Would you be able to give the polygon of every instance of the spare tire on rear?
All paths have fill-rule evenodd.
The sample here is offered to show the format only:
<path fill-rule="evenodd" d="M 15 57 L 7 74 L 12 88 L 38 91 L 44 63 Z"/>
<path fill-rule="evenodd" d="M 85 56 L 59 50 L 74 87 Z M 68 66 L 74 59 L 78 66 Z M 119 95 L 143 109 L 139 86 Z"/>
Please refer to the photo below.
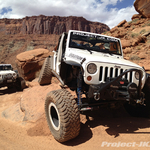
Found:
<path fill-rule="evenodd" d="M 52 83 L 51 82 L 52 74 L 51 69 L 51 65 L 50 61 L 51 57 L 50 56 L 46 58 L 40 72 L 39 79 L 38 81 L 40 85 L 44 85 Z"/>

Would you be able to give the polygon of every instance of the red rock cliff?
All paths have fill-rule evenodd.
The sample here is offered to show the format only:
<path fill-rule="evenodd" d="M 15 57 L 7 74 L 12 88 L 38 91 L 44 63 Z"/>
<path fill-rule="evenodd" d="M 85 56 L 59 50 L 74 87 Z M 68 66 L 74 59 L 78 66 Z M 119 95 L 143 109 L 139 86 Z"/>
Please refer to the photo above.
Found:
<path fill-rule="evenodd" d="M 42 15 L 38 16 L 26 17 L 22 19 L 0 19 L 0 32 L 3 32 L 8 35 L 9 34 L 16 34 L 20 33 L 25 34 L 60 34 L 63 32 L 69 32 L 67 31 L 71 29 L 75 30 L 79 30 L 91 32 L 100 33 L 110 30 L 108 26 L 102 23 L 87 21 L 85 18 L 81 17 L 76 17 L 72 16 L 68 17 L 50 16 L 47 16 Z"/>

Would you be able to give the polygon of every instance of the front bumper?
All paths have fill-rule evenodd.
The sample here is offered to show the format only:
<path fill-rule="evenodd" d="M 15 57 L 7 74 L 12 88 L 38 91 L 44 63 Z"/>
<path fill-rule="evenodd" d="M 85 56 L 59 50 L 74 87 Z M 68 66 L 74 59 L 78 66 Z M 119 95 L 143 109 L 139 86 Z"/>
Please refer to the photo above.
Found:
<path fill-rule="evenodd" d="M 108 78 L 107 82 L 106 83 L 102 83 L 97 85 L 90 85 L 88 93 L 88 98 L 94 98 L 96 101 L 101 100 L 123 100 L 128 101 L 137 100 L 141 100 L 142 97 L 143 99 L 143 95 L 141 91 L 142 87 L 142 71 L 137 69 L 131 69 L 127 70 L 117 77 L 115 78 Z M 139 81 L 138 85 L 132 82 L 131 83 L 125 79 L 123 79 L 123 75 L 124 77 L 127 73 L 135 71 L 139 73 Z"/>
<path fill-rule="evenodd" d="M 16 83 L 16 79 L 14 78 L 8 78 L 10 79 L 6 78 L 4 80 L 0 80 L 0 87 L 8 86 L 12 85 Z"/>

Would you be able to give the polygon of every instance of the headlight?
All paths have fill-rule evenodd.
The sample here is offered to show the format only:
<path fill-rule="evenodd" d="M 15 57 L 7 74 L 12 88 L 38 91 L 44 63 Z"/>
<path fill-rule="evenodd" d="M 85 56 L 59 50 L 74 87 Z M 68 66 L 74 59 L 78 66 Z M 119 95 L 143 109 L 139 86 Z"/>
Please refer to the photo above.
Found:
<path fill-rule="evenodd" d="M 17 75 L 18 74 L 14 73 L 12 74 L 15 79 L 17 76 Z"/>
<path fill-rule="evenodd" d="M 97 66 L 93 63 L 92 63 L 88 65 L 87 68 L 88 73 L 93 74 L 97 71 Z"/>
<path fill-rule="evenodd" d="M 135 77 L 138 81 L 139 79 L 139 75 L 140 77 L 139 72 L 136 71 L 135 73 Z M 142 78 L 143 76 L 143 71 L 142 73 Z"/>

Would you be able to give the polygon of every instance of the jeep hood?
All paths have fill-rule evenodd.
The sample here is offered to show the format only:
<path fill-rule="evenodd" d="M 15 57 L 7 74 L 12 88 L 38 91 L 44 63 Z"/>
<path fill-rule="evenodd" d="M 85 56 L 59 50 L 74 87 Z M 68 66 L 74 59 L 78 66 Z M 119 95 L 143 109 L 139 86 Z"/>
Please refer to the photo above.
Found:
<path fill-rule="evenodd" d="M 74 63 L 84 65 L 91 63 L 89 62 L 102 63 L 106 63 L 110 64 L 127 66 L 135 68 L 143 68 L 138 65 L 130 61 L 124 59 L 116 55 L 111 55 L 107 53 L 99 53 L 93 52 L 91 55 L 89 52 L 85 51 L 80 52 L 74 51 L 71 50 L 69 54 L 68 52 L 66 55 L 66 58 L 65 59 L 66 63 L 71 64 L 76 64 Z"/>
<path fill-rule="evenodd" d="M 90 60 L 86 63 L 90 62 L 103 63 L 105 63 L 117 65 L 129 66 L 135 68 L 142 68 L 140 66 L 130 61 L 126 60 L 122 58 L 110 56 L 104 56 L 106 55 L 102 56 L 97 56 L 93 55 L 93 57 L 89 56 L 86 57 L 86 60 Z"/>
<path fill-rule="evenodd" d="M 11 74 L 16 73 L 14 71 L 10 70 L 2 70 L 4 71 L 0 71 L 0 75 Z"/>

